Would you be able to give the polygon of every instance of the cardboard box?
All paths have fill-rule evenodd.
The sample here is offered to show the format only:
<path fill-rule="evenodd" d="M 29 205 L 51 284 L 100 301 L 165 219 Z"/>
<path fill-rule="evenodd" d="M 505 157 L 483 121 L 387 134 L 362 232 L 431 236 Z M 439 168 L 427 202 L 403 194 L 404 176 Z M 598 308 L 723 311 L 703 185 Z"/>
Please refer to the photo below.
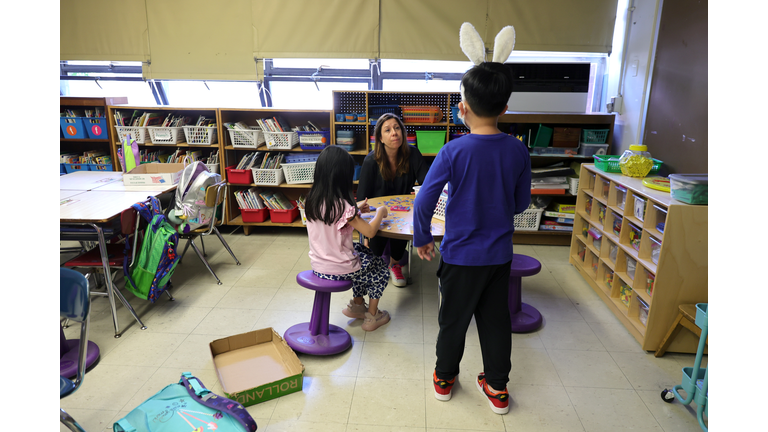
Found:
<path fill-rule="evenodd" d="M 123 175 L 123 181 L 124 185 L 145 185 L 168 184 L 177 184 L 185 165 L 181 163 L 147 163 L 139 166 L 128 172 Z"/>
<path fill-rule="evenodd" d="M 302 390 L 304 367 L 295 353 L 273 328 L 265 328 L 213 341 L 209 344 L 215 368 L 225 396 L 245 406 L 249 406 Z"/>

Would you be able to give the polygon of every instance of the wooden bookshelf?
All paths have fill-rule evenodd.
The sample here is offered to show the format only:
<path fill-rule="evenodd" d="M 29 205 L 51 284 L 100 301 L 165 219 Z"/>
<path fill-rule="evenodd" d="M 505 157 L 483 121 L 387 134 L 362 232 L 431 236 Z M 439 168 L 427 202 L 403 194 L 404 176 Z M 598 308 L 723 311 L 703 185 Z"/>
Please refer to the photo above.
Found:
<path fill-rule="evenodd" d="M 76 139 L 60 137 L 60 153 L 66 152 L 81 153 L 92 150 L 102 150 L 108 152 L 112 160 L 112 170 L 116 170 L 118 166 L 116 154 L 111 144 L 114 134 L 114 128 L 107 128 L 107 139 L 76 138 Z M 90 108 L 100 107 L 103 111 L 108 125 L 108 106 L 115 104 L 126 104 L 129 100 L 125 97 L 74 97 L 60 96 L 60 113 L 66 108 L 71 108 L 80 110 Z"/>

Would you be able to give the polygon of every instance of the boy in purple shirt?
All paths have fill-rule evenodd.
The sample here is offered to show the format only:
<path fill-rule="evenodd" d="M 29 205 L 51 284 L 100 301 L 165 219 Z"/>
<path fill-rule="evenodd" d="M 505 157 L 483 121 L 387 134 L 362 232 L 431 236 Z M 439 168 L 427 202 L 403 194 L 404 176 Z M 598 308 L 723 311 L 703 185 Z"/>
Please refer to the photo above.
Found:
<path fill-rule="evenodd" d="M 416 198 L 414 206 L 414 243 L 422 259 L 430 260 L 434 255 L 434 242 L 430 232 L 430 222 L 440 194 L 445 184 L 449 184 L 445 220 L 445 234 L 440 248 L 441 259 L 437 273 L 442 297 L 438 318 L 440 327 L 436 346 L 437 360 L 433 377 L 436 398 L 449 401 L 464 349 L 466 331 L 474 314 L 477 325 L 484 366 L 477 379 L 477 386 L 487 397 L 492 410 L 500 415 L 509 411 L 507 385 L 511 368 L 511 329 L 508 305 L 508 282 L 513 251 L 514 215 L 521 213 L 530 205 L 531 170 L 529 153 L 522 142 L 500 131 L 497 126 L 498 117 L 505 112 L 512 89 L 512 76 L 502 63 L 484 62 L 467 71 L 462 79 L 462 100 L 459 104 L 460 115 L 472 133 L 447 143 L 437 155 Z"/>

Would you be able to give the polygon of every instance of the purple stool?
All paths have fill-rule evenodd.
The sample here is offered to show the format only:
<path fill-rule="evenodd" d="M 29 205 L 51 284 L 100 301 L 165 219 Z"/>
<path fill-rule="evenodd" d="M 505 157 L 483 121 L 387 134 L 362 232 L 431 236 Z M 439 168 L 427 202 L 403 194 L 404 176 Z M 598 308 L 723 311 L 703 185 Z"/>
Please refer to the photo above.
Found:
<path fill-rule="evenodd" d="M 521 302 L 522 277 L 534 275 L 540 272 L 541 268 L 540 262 L 534 258 L 524 255 L 514 254 L 510 269 L 509 288 L 509 298 L 508 302 L 511 320 L 512 333 L 523 333 L 532 331 L 538 329 L 542 323 L 542 316 L 540 312 L 532 306 Z"/>
<path fill-rule="evenodd" d="M 349 290 L 352 286 L 352 281 L 332 281 L 319 278 L 310 270 L 298 274 L 296 279 L 298 284 L 304 287 L 315 291 L 315 299 L 310 322 L 297 324 L 287 329 L 283 337 L 290 347 L 296 351 L 314 355 L 329 355 L 339 353 L 349 348 L 352 344 L 351 337 L 347 331 L 335 325 L 329 324 L 329 314 L 331 293 Z"/>
<path fill-rule="evenodd" d="M 66 339 L 63 330 L 60 325 L 60 376 L 68 378 L 73 378 L 77 376 L 77 369 L 79 353 L 79 349 L 80 339 Z M 86 370 L 92 367 L 99 358 L 100 354 L 99 348 L 93 341 L 88 341 L 88 347 L 86 357 Z"/>

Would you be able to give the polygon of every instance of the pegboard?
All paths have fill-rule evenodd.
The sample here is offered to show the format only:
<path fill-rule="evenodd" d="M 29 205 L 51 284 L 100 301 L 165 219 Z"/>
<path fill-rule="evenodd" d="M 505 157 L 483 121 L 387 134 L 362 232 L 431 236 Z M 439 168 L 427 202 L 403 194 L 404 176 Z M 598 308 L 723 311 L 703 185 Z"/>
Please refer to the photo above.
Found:
<path fill-rule="evenodd" d="M 335 113 L 362 113 L 366 112 L 366 96 L 364 92 L 334 92 L 333 95 L 334 99 L 333 108 Z"/>

